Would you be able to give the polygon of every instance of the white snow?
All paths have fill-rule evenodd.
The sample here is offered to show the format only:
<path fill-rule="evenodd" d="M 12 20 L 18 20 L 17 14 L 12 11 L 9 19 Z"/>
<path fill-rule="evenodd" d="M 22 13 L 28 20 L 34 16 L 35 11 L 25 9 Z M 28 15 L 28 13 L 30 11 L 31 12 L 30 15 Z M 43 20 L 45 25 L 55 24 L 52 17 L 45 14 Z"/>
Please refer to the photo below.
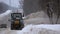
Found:
<path fill-rule="evenodd" d="M 24 30 L 21 31 L 17 31 L 17 34 L 60 34 L 59 30 L 60 32 L 60 25 L 56 25 L 58 24 L 54 25 L 48 24 L 50 25 L 44 24 L 46 25 L 42 24 L 40 25 L 29 25 L 22 29 Z"/>
<path fill-rule="evenodd" d="M 11 13 L 12 11 L 13 10 L 8 10 L 4 13 L 0 14 L 1 17 L 3 17 Z"/>
<path fill-rule="evenodd" d="M 10 28 L 5 29 L 7 30 L 0 31 L 0 34 L 5 34 L 3 33 L 8 34 L 60 34 L 60 25 L 58 24 L 54 25 L 48 24 L 50 25 L 44 24 L 40 24 L 42 25 L 29 25 L 25 26 L 22 30 L 10 30 Z"/>
<path fill-rule="evenodd" d="M 0 25 L 2 21 L 4 24 L 4 21 L 7 22 L 6 20 L 8 20 L 8 17 L 9 19 L 11 12 L 12 14 L 12 10 L 7 10 L 7 11 L 1 14 L 0 15 Z"/>

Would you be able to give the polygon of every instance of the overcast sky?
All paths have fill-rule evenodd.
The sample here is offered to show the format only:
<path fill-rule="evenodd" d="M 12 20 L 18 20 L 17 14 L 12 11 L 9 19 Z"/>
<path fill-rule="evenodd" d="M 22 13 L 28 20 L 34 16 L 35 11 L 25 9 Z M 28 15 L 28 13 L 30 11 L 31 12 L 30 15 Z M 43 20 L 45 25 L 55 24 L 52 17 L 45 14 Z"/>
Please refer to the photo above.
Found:
<path fill-rule="evenodd" d="M 0 0 L 0 2 L 3 2 L 13 7 L 18 7 L 19 4 L 19 0 L 4 0 Z M 10 2 L 11 1 L 11 5 Z"/>

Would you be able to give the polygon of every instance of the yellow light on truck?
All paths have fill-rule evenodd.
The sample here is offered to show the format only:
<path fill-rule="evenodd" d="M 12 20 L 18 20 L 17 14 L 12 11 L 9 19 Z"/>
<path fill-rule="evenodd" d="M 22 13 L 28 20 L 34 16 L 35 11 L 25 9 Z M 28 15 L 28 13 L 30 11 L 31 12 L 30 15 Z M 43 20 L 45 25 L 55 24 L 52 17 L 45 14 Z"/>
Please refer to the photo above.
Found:
<path fill-rule="evenodd" d="M 16 20 L 15 23 L 17 26 L 19 24 L 19 20 Z"/>

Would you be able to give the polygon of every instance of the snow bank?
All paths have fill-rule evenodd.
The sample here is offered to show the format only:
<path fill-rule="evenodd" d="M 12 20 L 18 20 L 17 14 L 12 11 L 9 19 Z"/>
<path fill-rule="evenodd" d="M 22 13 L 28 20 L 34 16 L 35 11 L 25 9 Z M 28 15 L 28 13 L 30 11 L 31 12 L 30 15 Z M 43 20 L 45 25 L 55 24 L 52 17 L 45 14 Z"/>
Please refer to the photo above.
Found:
<path fill-rule="evenodd" d="M 45 25 L 41 24 L 43 25 L 30 25 L 26 26 L 21 30 L 10 30 L 10 28 L 5 29 L 7 30 L 0 31 L 0 34 L 60 34 L 60 25 Z"/>
<path fill-rule="evenodd" d="M 25 27 L 25 29 L 24 27 L 22 31 L 17 31 L 17 34 L 60 34 L 59 30 L 60 32 L 60 25 L 29 25 Z"/>
<path fill-rule="evenodd" d="M 38 11 L 40 12 L 32 13 L 28 15 L 27 16 L 28 19 L 33 18 L 48 18 L 48 16 L 43 12 L 45 11 Z"/>
<path fill-rule="evenodd" d="M 51 24 L 49 19 L 48 16 L 43 12 L 45 11 L 39 11 L 39 12 L 28 14 L 30 15 L 27 15 L 24 22 L 26 22 L 26 24 Z"/>
<path fill-rule="evenodd" d="M 0 18 L 2 18 L 12 13 L 12 10 L 8 10 L 4 13 L 0 14 Z"/>
<path fill-rule="evenodd" d="M 10 16 L 12 12 L 12 10 L 7 10 L 7 11 L 1 14 L 0 15 L 0 24 L 8 24 L 6 25 L 10 26 L 10 22 L 7 20 L 9 20 L 11 16 Z"/>

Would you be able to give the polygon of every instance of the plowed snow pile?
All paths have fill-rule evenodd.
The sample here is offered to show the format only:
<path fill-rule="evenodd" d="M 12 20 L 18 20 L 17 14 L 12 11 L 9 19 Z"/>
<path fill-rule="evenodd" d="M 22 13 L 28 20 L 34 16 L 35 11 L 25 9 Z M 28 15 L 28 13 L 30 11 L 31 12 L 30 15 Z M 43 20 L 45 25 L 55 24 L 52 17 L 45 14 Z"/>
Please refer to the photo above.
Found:
<path fill-rule="evenodd" d="M 0 34 L 60 34 L 60 25 L 29 25 L 25 27 L 21 30 L 10 30 L 10 28 L 5 29 L 7 30 L 0 31 Z"/>
<path fill-rule="evenodd" d="M 51 24 L 47 15 L 42 11 L 34 13 L 32 13 L 28 15 L 24 21 L 26 24 Z"/>
<path fill-rule="evenodd" d="M 28 19 L 33 18 L 48 18 L 48 16 L 46 15 L 47 14 L 42 11 L 39 12 L 33 13 L 32 13 L 28 15 L 27 16 Z"/>

